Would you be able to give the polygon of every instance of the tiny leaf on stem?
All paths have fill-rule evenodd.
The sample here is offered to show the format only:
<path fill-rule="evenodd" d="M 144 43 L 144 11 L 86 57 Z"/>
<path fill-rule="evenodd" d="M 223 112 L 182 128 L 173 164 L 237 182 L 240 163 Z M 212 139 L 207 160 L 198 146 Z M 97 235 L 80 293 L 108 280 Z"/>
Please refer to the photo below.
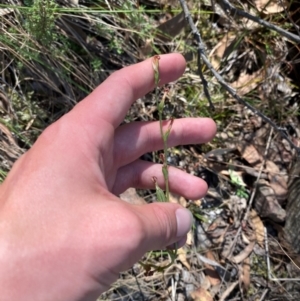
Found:
<path fill-rule="evenodd" d="M 160 202 L 165 202 L 167 201 L 164 191 L 158 186 L 157 182 L 157 178 L 155 177 L 152 178 L 152 179 L 155 185 L 155 187 L 157 199 Z"/>
<path fill-rule="evenodd" d="M 158 113 L 162 113 L 164 108 L 164 99 L 162 99 L 159 103 L 157 107 L 158 111 L 160 112 Z"/>
<path fill-rule="evenodd" d="M 164 162 L 163 168 L 162 166 L 162 171 L 165 181 L 168 180 L 168 167 Z"/>
<path fill-rule="evenodd" d="M 154 72 L 155 86 L 158 86 L 160 80 L 159 75 L 159 63 L 160 57 L 159 55 L 155 55 L 152 60 L 152 65 Z"/>
<path fill-rule="evenodd" d="M 166 132 L 165 132 L 163 136 L 163 140 L 166 142 L 167 141 L 170 134 L 171 130 L 174 120 L 174 118 L 171 118 L 170 121 L 170 123 Z"/>

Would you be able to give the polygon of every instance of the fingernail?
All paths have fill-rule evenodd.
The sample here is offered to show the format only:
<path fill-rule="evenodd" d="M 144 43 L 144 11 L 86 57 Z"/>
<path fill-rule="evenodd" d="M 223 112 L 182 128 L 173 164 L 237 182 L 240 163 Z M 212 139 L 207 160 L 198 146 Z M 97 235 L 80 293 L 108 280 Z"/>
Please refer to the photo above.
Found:
<path fill-rule="evenodd" d="M 176 213 L 177 225 L 177 237 L 180 238 L 187 234 L 191 227 L 193 222 L 193 217 L 190 211 L 186 209 L 182 208 L 178 209 L 177 208 L 175 215 Z"/>

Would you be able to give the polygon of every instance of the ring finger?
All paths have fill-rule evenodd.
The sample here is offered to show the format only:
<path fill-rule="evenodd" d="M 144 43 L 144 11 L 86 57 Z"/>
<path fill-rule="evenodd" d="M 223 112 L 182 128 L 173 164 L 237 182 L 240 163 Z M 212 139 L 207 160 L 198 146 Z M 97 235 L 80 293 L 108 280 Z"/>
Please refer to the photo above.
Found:
<path fill-rule="evenodd" d="M 114 150 L 115 150 L 114 159 L 116 166 L 124 166 L 136 160 L 144 154 L 148 152 L 159 150 L 163 148 L 163 141 L 160 133 L 159 122 L 136 122 L 127 124 L 120 127 L 115 131 Z M 213 120 L 209 118 L 184 118 L 174 120 L 168 140 L 168 147 L 172 147 L 178 145 L 196 144 L 208 142 L 210 140 L 214 137 L 216 130 L 216 126 Z M 164 121 L 164 132 L 170 125 L 170 121 Z"/>
<path fill-rule="evenodd" d="M 155 189 L 153 177 L 155 177 L 160 188 L 165 189 L 165 183 L 162 171 L 162 166 L 163 165 L 140 160 L 134 162 L 119 169 L 115 181 L 116 185 L 113 187 L 112 192 L 117 195 L 125 191 L 127 188 L 132 187 L 143 189 Z M 174 167 L 168 167 L 169 175 L 169 179 L 170 191 L 183 196 L 189 199 L 197 199 L 203 197 L 207 191 L 207 186 L 206 182 L 199 178 L 191 175 Z"/>

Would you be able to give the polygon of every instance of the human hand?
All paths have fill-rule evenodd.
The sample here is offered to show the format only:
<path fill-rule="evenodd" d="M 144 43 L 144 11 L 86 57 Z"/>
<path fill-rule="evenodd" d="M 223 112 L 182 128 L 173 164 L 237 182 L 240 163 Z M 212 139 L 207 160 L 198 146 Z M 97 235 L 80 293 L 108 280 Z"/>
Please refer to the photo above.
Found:
<path fill-rule="evenodd" d="M 73 110 L 45 130 L 31 149 L 18 160 L 0 189 L 0 299 L 4 301 L 27 300 L 43 301 L 94 300 L 116 280 L 120 272 L 130 267 L 141 258 L 144 253 L 153 249 L 162 249 L 178 241 L 182 244 L 191 225 L 191 217 L 188 211 L 177 204 L 165 203 L 156 203 L 139 206 L 123 202 L 117 196 L 129 187 L 153 188 L 152 176 L 156 177 L 160 188 L 164 183 L 160 165 L 138 160 L 142 154 L 163 148 L 158 122 L 136 122 L 119 126 L 132 103 L 154 88 L 154 76 L 150 59 L 140 63 L 123 69 L 113 74 L 90 95 L 76 106 Z M 170 146 L 207 142 L 214 136 L 216 129 L 214 122 L 210 119 L 190 118 L 174 121 L 168 142 Z M 169 167 L 170 190 L 191 199 L 199 198 L 206 193 L 207 186 L 202 180 L 171 167 Z M 175 80 L 182 74 L 185 68 L 185 61 L 180 54 L 161 55 L 160 66 L 160 76 L 162 84 Z"/>

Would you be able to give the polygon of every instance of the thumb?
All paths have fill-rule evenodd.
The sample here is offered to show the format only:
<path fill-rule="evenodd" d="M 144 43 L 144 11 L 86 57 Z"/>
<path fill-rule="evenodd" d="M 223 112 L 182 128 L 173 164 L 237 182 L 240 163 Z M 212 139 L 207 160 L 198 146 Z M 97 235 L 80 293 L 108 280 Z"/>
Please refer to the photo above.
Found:
<path fill-rule="evenodd" d="M 163 249 L 176 243 L 180 247 L 185 244 L 186 236 L 192 225 L 193 219 L 191 212 L 178 204 L 166 203 L 153 203 L 139 207 L 138 208 L 139 214 L 141 218 L 144 235 L 144 238 L 141 246 L 145 252 L 152 250 Z"/>

